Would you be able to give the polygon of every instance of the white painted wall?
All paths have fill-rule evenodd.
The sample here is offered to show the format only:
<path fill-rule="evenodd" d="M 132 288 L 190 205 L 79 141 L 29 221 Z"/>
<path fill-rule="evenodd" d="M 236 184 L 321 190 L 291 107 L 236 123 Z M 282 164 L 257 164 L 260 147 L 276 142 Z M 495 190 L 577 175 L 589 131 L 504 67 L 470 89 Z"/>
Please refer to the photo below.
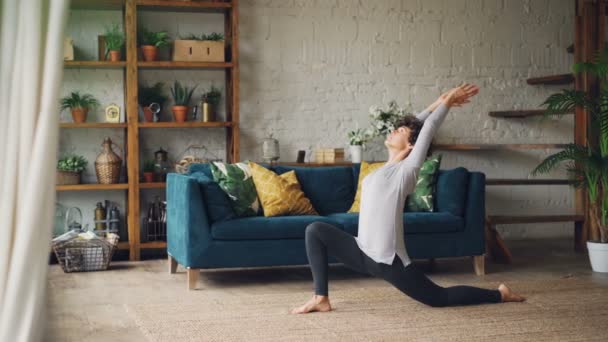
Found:
<path fill-rule="evenodd" d="M 572 42 L 574 31 L 574 3 L 567 0 L 240 0 L 241 159 L 261 160 L 261 140 L 271 132 L 280 142 L 281 161 L 295 161 L 298 150 L 307 150 L 307 161 L 315 147 L 348 147 L 347 131 L 369 123 L 368 108 L 394 99 L 403 104 L 410 102 L 415 110 L 421 110 L 443 92 L 463 81 L 477 83 L 482 89 L 469 106 L 451 111 L 435 139 L 435 143 L 567 143 L 573 141 L 573 117 L 558 119 L 495 119 L 488 116 L 490 110 L 537 109 L 547 96 L 560 90 L 562 86 L 527 86 L 526 78 L 568 72 L 574 58 L 564 50 Z M 573 190 L 565 186 L 488 186 L 487 191 L 487 214 L 560 214 L 573 212 Z M 544 158 L 556 150 L 484 152 L 437 151 L 444 154 L 442 170 L 460 166 L 485 173 L 488 178 L 524 178 Z M 142 131 L 142 153 L 148 156 L 161 146 L 175 159 L 190 143 L 203 143 L 219 156 L 225 156 L 223 129 Z M 149 13 L 139 16 L 143 24 L 170 31 L 172 35 L 222 30 L 221 14 Z M 81 87 L 96 93 L 104 101 L 123 102 L 121 71 L 70 71 L 66 72 L 65 90 Z M 93 57 L 96 53 L 96 36 L 110 18 L 120 18 L 120 12 L 102 11 L 74 11 L 68 28 L 78 44 Z M 224 84 L 221 71 L 182 71 L 143 71 L 140 78 L 146 82 L 182 80 L 189 84 L 200 84 L 198 89 Z M 503 231 L 505 238 L 571 236 L 573 223 L 559 224 L 512 225 Z M 94 130 L 84 133 L 62 131 L 61 150 L 68 150 L 77 147 L 93 161 L 97 147 L 108 130 Z M 368 160 L 385 160 L 388 155 L 379 139 L 363 156 Z M 71 195 L 62 193 L 61 199 L 72 202 Z M 545 177 L 566 177 L 562 171 Z M 91 197 L 91 209 L 96 200 Z"/>

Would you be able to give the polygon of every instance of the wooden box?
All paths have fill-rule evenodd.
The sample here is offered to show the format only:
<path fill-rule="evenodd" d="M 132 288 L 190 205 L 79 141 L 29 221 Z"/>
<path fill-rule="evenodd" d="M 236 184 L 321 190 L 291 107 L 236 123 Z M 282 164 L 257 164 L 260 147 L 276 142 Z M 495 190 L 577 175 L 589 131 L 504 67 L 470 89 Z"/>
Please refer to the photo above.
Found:
<path fill-rule="evenodd" d="M 225 62 L 225 41 L 211 41 L 189 40 L 175 40 L 173 48 L 173 61 L 210 62 Z"/>

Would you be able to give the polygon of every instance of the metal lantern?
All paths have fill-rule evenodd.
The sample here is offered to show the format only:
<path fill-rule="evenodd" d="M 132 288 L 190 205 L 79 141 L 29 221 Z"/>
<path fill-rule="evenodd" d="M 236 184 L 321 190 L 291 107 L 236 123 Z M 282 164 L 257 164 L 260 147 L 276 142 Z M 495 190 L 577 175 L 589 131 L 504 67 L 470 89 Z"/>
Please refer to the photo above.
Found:
<path fill-rule="evenodd" d="M 159 177 L 161 182 L 166 182 L 166 176 L 169 171 L 171 166 L 168 161 L 168 152 L 162 149 L 162 147 L 154 153 L 155 157 L 155 172 Z"/>

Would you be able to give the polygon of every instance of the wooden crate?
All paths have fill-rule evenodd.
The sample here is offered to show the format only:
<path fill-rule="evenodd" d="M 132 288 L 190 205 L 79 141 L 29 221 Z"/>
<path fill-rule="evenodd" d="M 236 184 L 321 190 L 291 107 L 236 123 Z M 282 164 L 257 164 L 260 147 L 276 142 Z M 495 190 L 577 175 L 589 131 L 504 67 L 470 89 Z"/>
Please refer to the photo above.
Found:
<path fill-rule="evenodd" d="M 327 163 L 344 162 L 344 148 L 318 148 L 315 152 L 315 161 L 319 163 Z"/>
<path fill-rule="evenodd" d="M 173 48 L 173 61 L 207 62 L 225 62 L 225 42 L 221 41 L 210 41 L 188 40 L 175 40 Z"/>

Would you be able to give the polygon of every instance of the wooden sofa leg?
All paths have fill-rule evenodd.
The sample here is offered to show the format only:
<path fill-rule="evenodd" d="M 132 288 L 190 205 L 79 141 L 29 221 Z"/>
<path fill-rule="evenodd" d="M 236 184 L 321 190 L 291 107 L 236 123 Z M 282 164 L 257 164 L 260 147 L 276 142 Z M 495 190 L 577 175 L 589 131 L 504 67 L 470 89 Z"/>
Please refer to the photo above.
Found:
<path fill-rule="evenodd" d="M 169 269 L 170 274 L 175 274 L 176 272 L 178 263 L 177 262 L 171 255 L 168 255 L 168 259 Z"/>
<path fill-rule="evenodd" d="M 481 275 L 485 275 L 485 259 L 484 255 L 479 255 L 481 256 L 473 256 L 473 262 L 476 275 L 481 276 Z"/>
<path fill-rule="evenodd" d="M 187 268 L 188 289 L 188 290 L 192 290 L 196 288 L 196 286 L 198 278 L 199 272 L 200 274 L 200 269 L 192 268 Z"/>

